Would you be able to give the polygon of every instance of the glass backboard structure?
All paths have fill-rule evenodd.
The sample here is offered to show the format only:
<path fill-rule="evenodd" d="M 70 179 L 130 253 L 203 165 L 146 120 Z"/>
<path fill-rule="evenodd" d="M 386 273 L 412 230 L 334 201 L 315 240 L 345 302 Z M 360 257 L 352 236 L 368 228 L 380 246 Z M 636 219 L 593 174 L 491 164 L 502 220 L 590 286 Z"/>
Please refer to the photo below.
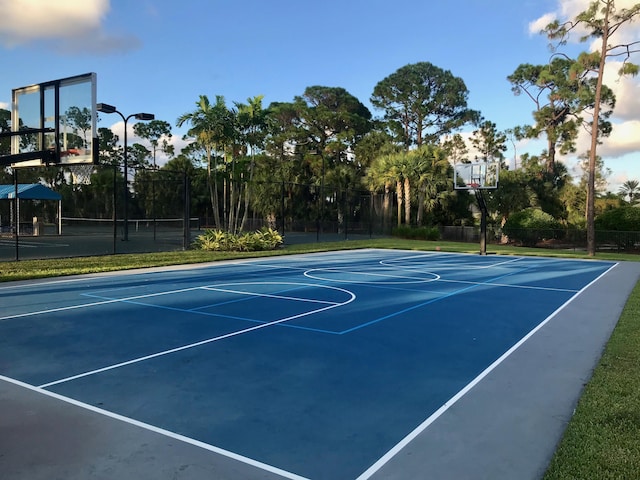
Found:
<path fill-rule="evenodd" d="M 457 163 L 454 167 L 454 188 L 460 190 L 491 189 L 495 189 L 498 185 L 500 165 L 499 162 L 476 162 L 472 163 Z"/>
<path fill-rule="evenodd" d="M 14 89 L 12 93 L 12 113 L 11 154 L 8 159 L 0 157 L 1 164 L 9 164 L 13 167 L 26 167 L 55 164 L 97 164 L 98 152 L 96 98 L 96 73 L 88 73 L 75 76 Z"/>
<path fill-rule="evenodd" d="M 481 214 L 480 229 L 480 255 L 486 255 L 486 231 L 488 211 L 484 196 L 483 191 L 488 190 L 495 190 L 498 186 L 500 162 L 474 162 L 472 163 L 458 163 L 454 165 L 454 189 L 460 190 L 472 191 L 476 197 Z"/>

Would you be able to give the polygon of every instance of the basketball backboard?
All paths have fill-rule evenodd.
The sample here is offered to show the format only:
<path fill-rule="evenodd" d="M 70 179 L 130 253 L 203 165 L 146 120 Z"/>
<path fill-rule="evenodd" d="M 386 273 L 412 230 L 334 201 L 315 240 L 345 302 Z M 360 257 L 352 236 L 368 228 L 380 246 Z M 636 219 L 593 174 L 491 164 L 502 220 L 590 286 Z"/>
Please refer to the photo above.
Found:
<path fill-rule="evenodd" d="M 12 94 L 12 116 L 11 167 L 28 167 L 52 164 L 88 164 L 97 163 L 98 153 L 96 98 L 96 73 L 90 73 L 13 89 Z"/>
<path fill-rule="evenodd" d="M 476 162 L 472 163 L 458 163 L 454 165 L 454 188 L 458 190 L 493 189 L 497 188 L 498 184 L 500 166 L 499 162 Z"/>

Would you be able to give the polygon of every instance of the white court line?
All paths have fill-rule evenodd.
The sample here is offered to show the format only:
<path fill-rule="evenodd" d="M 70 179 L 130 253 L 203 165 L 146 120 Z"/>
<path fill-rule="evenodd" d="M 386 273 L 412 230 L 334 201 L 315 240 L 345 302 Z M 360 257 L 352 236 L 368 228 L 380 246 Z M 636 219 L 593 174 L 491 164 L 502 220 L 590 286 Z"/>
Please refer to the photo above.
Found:
<path fill-rule="evenodd" d="M 463 388 L 446 402 L 437 410 L 384 455 L 368 469 L 355 479 L 358 480 L 367 480 L 379 470 L 412 441 L 471 390 L 476 385 L 488 375 L 529 339 L 572 302 L 576 298 L 592 285 L 598 281 L 619 264 L 616 263 L 609 268 L 595 279 L 585 286 L 527 334 Z"/>
<path fill-rule="evenodd" d="M 449 268 L 456 269 L 485 269 L 497 267 L 523 260 L 525 257 L 519 257 L 490 264 L 491 265 L 476 265 L 465 263 L 461 264 L 443 263 L 429 263 L 417 266 L 407 265 L 393 265 L 397 262 L 407 260 L 419 260 L 431 257 L 445 255 L 452 255 L 451 253 L 446 253 L 442 254 L 437 254 L 415 255 L 407 256 L 389 260 L 381 260 L 380 265 L 389 266 L 400 269 L 405 268 L 409 270 L 418 269 L 425 267 L 432 267 L 436 266 L 443 269 Z M 453 255 L 460 255 L 454 253 Z"/>
<path fill-rule="evenodd" d="M 330 287 L 347 293 L 350 297 L 347 301 L 340 303 L 328 305 L 328 306 L 307 312 L 305 312 L 281 319 L 257 325 L 189 344 L 148 355 L 105 367 L 89 371 L 44 384 L 40 385 L 39 388 L 44 388 L 92 375 L 130 365 L 151 359 L 204 345 L 244 334 L 299 318 L 314 314 L 348 304 L 355 300 L 356 296 L 352 292 L 334 287 Z"/>
<path fill-rule="evenodd" d="M 333 302 L 329 301 L 305 298 L 280 295 L 268 294 L 252 292 L 248 292 L 239 290 L 224 289 L 217 286 L 207 286 L 201 288 L 204 290 L 222 292 L 248 296 L 270 298 L 280 299 L 301 302 L 317 303 L 321 304 L 336 305 L 340 305 L 340 302 Z M 320 285 L 282 282 L 255 282 L 253 283 L 245 283 L 223 284 L 224 285 L 263 285 L 267 284 L 280 285 L 289 285 L 318 287 Z M 332 288 L 334 287 L 320 286 L 323 288 Z"/>
<path fill-rule="evenodd" d="M 567 292 L 576 293 L 580 290 L 549 287 L 544 287 L 528 285 L 512 284 L 506 284 L 490 282 L 474 282 L 470 281 L 458 280 L 441 279 L 438 281 L 445 283 L 454 283 L 476 285 L 484 285 L 500 287 L 513 288 L 526 289 L 548 291 Z"/>
<path fill-rule="evenodd" d="M 14 379 L 0 375 L 0 380 L 4 381 L 35 392 L 64 402 L 101 415 L 177 440 L 212 452 L 240 462 L 245 464 L 283 477 L 292 480 L 309 480 L 309 479 L 261 462 L 209 444 L 140 421 L 81 402 L 65 396 L 36 387 Z"/>
<path fill-rule="evenodd" d="M 164 292 L 134 296 L 117 299 L 112 299 L 82 304 L 78 304 L 69 306 L 18 314 L 0 317 L 0 321 L 18 318 L 21 318 L 45 314 L 78 309 L 129 301 L 138 299 L 184 292 L 201 289 L 203 287 L 197 286 L 199 287 L 193 287 Z"/>
<path fill-rule="evenodd" d="M 438 280 L 440 278 L 437 274 L 429 272 L 422 272 L 425 274 L 431 275 L 433 278 L 422 278 L 399 275 L 395 275 L 376 273 L 364 271 L 360 271 L 347 270 L 348 267 L 334 268 L 328 267 L 330 268 L 318 268 L 308 269 L 304 272 L 304 276 L 312 279 L 321 280 L 328 280 L 340 283 L 358 283 L 358 281 L 348 280 L 342 280 L 334 278 L 327 278 L 319 275 L 313 276 L 311 272 L 345 273 L 356 276 L 358 275 L 366 277 L 377 277 L 401 280 L 408 280 L 408 283 L 426 283 Z M 390 282 L 390 284 L 396 284 L 399 282 Z"/>

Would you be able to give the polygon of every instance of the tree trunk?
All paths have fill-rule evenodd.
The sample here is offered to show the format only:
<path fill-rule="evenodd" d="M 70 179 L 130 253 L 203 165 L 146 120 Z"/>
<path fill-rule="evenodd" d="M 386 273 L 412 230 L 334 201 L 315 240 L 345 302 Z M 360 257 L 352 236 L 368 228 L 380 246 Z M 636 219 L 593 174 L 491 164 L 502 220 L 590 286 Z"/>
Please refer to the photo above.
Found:
<path fill-rule="evenodd" d="M 213 170 L 211 165 L 212 159 L 212 153 L 210 148 L 206 148 L 207 162 L 207 180 L 209 191 L 211 203 L 215 226 L 216 229 L 220 229 L 220 221 L 218 204 L 217 185 L 216 179 L 217 165 L 214 166 Z M 212 169 L 213 171 L 213 179 L 212 176 Z"/>
<path fill-rule="evenodd" d="M 405 223 L 408 227 L 411 223 L 411 214 L 410 216 L 411 211 L 410 190 L 410 182 L 408 176 L 404 180 L 404 195 L 405 199 L 404 203 L 405 209 Z"/>
<path fill-rule="evenodd" d="M 587 232 L 587 254 L 590 256 L 595 256 L 595 182 L 596 158 L 596 152 L 598 139 L 599 117 L 604 72 L 609 34 L 609 17 L 612 3 L 608 1 L 606 5 L 605 16 L 602 26 L 602 34 L 601 53 L 597 79 L 595 97 L 591 135 L 591 143 L 589 157 L 587 191 L 587 210 L 586 214 Z"/>
<path fill-rule="evenodd" d="M 403 190 L 402 183 L 399 179 L 396 183 L 397 209 L 397 226 L 400 227 L 402 222 L 402 212 L 403 194 Z"/>
<path fill-rule="evenodd" d="M 386 233 L 387 226 L 389 225 L 389 221 L 391 216 L 390 205 L 390 184 L 387 182 L 385 182 L 384 190 L 383 205 L 382 217 L 383 221 L 383 231 Z"/>

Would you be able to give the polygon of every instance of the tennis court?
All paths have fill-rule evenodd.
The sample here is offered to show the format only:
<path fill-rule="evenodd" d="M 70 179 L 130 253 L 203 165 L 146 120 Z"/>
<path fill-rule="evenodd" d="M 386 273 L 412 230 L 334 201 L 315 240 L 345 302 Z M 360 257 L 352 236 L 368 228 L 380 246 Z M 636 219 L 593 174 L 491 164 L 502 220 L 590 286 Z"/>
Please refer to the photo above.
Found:
<path fill-rule="evenodd" d="M 0 441 L 0 467 L 13 478 L 208 478 L 227 479 L 536 478 L 547 461 L 580 392 L 638 276 L 638 267 L 604 261 L 472 255 L 369 249 L 106 274 L 0 285 L 0 402 L 17 413 L 13 420 L 4 412 L 1 427 L 12 434 Z M 26 438 L 19 422 L 32 426 Z"/>

